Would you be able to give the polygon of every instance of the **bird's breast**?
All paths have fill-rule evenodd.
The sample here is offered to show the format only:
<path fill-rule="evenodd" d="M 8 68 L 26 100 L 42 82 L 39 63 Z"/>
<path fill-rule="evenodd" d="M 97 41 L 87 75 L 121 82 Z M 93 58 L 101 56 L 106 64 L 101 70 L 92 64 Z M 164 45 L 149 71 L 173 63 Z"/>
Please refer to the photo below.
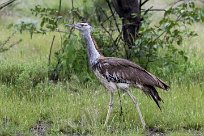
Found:
<path fill-rule="evenodd" d="M 114 82 L 110 81 L 109 81 L 96 69 L 95 68 L 94 73 L 98 79 L 102 84 L 103 85 L 107 88 L 105 89 L 109 89 L 108 90 L 113 92 L 117 90 L 117 86 Z"/>
<path fill-rule="evenodd" d="M 117 78 L 116 74 L 112 75 L 114 76 L 109 76 L 109 78 L 106 77 L 108 76 L 105 76 L 102 74 L 96 69 L 95 68 L 94 73 L 99 80 L 106 88 L 107 89 L 110 91 L 115 92 L 113 91 L 117 90 L 117 88 L 124 90 L 128 89 L 130 85 L 130 84 L 126 82 L 128 81 L 123 80 L 125 81 L 121 81 L 121 79 Z"/>

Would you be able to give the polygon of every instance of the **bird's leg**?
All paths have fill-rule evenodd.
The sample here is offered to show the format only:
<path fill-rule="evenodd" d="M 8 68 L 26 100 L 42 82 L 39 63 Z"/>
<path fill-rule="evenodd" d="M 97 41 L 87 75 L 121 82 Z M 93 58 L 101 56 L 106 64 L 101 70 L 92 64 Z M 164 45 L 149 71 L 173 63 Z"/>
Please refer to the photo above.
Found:
<path fill-rule="evenodd" d="M 122 103 L 120 92 L 119 88 L 118 91 L 119 98 L 120 106 L 120 116 L 124 115 L 123 114 Z"/>
<path fill-rule="evenodd" d="M 113 102 L 113 92 L 110 92 L 110 99 L 108 112 L 106 118 L 104 126 L 107 126 L 108 121 L 111 113 L 112 112 Z"/>
<path fill-rule="evenodd" d="M 146 126 L 146 124 L 144 120 L 141 112 L 138 104 L 135 97 L 131 94 L 129 90 L 126 90 L 127 94 L 131 97 L 132 100 L 139 115 L 143 128 L 144 130 Z"/>

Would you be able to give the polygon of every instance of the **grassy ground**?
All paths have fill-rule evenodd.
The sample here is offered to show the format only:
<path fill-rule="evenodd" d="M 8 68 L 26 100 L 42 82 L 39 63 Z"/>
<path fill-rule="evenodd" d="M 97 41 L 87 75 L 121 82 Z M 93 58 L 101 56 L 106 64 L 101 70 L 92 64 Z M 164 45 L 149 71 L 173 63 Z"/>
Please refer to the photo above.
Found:
<path fill-rule="evenodd" d="M 131 135 L 138 134 L 151 133 L 152 130 L 155 133 L 162 133 L 170 135 L 176 134 L 197 135 L 203 135 L 204 121 L 204 111 L 203 106 L 204 100 L 203 85 L 178 85 L 174 82 L 171 86 L 171 91 L 166 93 L 161 91 L 159 92 L 164 100 L 162 104 L 162 112 L 157 108 L 153 101 L 137 90 L 131 90 L 139 101 L 143 115 L 145 119 L 150 132 L 143 132 L 141 128 L 141 123 L 130 99 L 125 95 L 122 96 L 124 114 L 120 117 L 119 112 L 119 103 L 118 96 L 115 94 L 115 107 L 111 117 L 108 129 L 104 129 L 103 125 L 106 115 L 109 98 L 102 86 L 97 86 L 92 83 L 85 85 L 79 85 L 75 82 L 68 82 L 70 83 L 46 84 L 47 83 L 38 84 L 35 88 L 31 88 L 24 86 L 17 87 L 6 85 L 1 85 L 0 88 L 1 92 L 0 99 L 0 104 L 1 110 L 0 114 L 1 120 L 0 135 L 7 135 L 16 133 L 25 134 L 29 133 L 38 126 L 44 128 L 51 135 L 79 134 L 104 135 L 122 135 L 127 134 Z"/>
<path fill-rule="evenodd" d="M 162 105 L 162 112 L 157 108 L 155 103 L 144 95 L 141 91 L 134 89 L 131 90 L 138 100 L 144 117 L 148 127 L 146 131 L 142 130 L 141 124 L 133 104 L 127 95 L 122 95 L 123 116 L 120 116 L 119 100 L 117 93 L 115 94 L 114 109 L 107 128 L 103 127 L 107 111 L 109 99 L 108 94 L 104 88 L 96 82 L 91 82 L 84 85 L 76 80 L 69 82 L 55 84 L 48 82 L 46 78 L 47 74 L 47 60 L 49 52 L 49 47 L 54 33 L 50 33 L 46 35 L 35 35 L 31 40 L 28 33 L 17 34 L 11 39 L 11 43 L 21 38 L 24 40 L 5 53 L 0 53 L 0 135 L 29 135 L 38 133 L 50 135 L 128 135 L 168 135 L 173 136 L 182 135 L 186 136 L 191 135 L 204 135 L 204 110 L 203 106 L 204 102 L 204 78 L 203 51 L 202 45 L 204 38 L 203 31 L 203 25 L 198 24 L 192 28 L 196 29 L 200 36 L 184 43 L 190 48 L 187 48 L 191 61 L 192 67 L 189 67 L 189 72 L 182 76 L 182 82 L 178 82 L 178 79 L 172 80 L 170 84 L 171 88 L 169 92 L 158 91 L 165 102 Z M 0 23 L 0 28 L 1 42 L 13 32 L 6 28 L 7 23 L 19 18 L 18 14 L 14 16 L 6 16 L 2 15 Z M 55 33 L 56 37 L 54 48 L 58 48 L 60 39 L 59 35 Z M 57 4 L 51 1 L 51 6 L 56 6 Z M 42 80 L 45 82 L 37 84 L 34 83 Z M 47 0 L 42 2 L 46 4 Z"/>
<path fill-rule="evenodd" d="M 70 82 L 68 83 L 49 84 L 43 83 L 39 84 L 34 88 L 30 88 L 26 85 L 14 87 L 14 86 L 5 85 L 1 84 L 0 89 L 1 90 L 0 101 L 1 113 L 0 111 L 1 122 L 0 133 L 1 135 L 18 134 L 28 134 L 38 127 L 43 127 L 40 129 L 45 129 L 49 135 L 84 134 L 85 135 L 127 135 L 154 133 L 172 135 L 182 134 L 191 135 L 202 135 L 204 126 L 204 110 L 203 106 L 204 100 L 203 85 L 185 85 L 187 84 L 177 85 L 177 83 L 173 83 L 169 92 L 165 92 L 159 91 L 164 101 L 162 104 L 162 112 L 157 108 L 154 102 L 145 96 L 139 90 L 131 90 L 138 100 L 140 104 L 143 115 L 149 128 L 148 132 L 143 132 L 141 128 L 141 124 L 133 104 L 127 95 L 122 96 L 124 114 L 120 117 L 119 112 L 119 102 L 117 94 L 115 97 L 114 110 L 109 123 L 110 127 L 104 130 L 103 125 L 106 116 L 106 112 L 109 99 L 108 95 L 102 86 L 97 86 L 92 83 L 85 85 L 79 85 L 75 82 Z"/>

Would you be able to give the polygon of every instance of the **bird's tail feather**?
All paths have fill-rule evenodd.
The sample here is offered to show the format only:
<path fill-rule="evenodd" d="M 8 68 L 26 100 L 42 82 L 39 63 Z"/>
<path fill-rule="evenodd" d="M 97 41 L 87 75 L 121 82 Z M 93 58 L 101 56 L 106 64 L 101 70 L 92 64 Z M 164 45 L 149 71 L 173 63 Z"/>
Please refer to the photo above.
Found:
<path fill-rule="evenodd" d="M 162 100 L 159 95 L 156 89 L 154 88 L 156 87 L 150 86 L 145 86 L 143 89 L 146 95 L 152 98 L 155 102 L 161 111 L 161 108 L 159 102 L 162 101 Z"/>
<path fill-rule="evenodd" d="M 157 87 L 164 89 L 164 90 L 168 90 L 169 88 L 169 86 L 161 80 L 158 78 L 157 77 L 159 86 Z"/>

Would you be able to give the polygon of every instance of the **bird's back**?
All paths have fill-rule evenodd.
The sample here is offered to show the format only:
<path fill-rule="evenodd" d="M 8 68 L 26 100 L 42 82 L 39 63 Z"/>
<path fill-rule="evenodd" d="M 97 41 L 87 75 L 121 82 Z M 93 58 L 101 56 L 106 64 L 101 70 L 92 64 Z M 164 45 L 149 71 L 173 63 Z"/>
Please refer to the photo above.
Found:
<path fill-rule="evenodd" d="M 158 93 L 155 88 L 156 87 L 166 90 L 168 89 L 168 85 L 161 80 L 138 65 L 128 60 L 119 58 L 111 57 L 101 57 L 97 62 L 92 68 L 93 70 L 98 72 L 103 79 L 100 78 L 99 80 L 106 80 L 105 82 L 105 86 L 107 86 L 107 84 L 110 84 L 114 83 L 117 87 L 117 84 L 121 84 L 121 83 L 134 86 L 139 88 L 143 90 L 147 95 L 152 97 L 155 102 L 157 103 L 158 107 L 160 107 L 158 102 L 162 100 L 161 99 L 158 94 Z"/>
<path fill-rule="evenodd" d="M 150 85 L 156 87 L 158 87 L 165 90 L 168 89 L 168 85 L 167 85 L 161 80 L 138 65 L 128 60 L 119 58 L 111 57 L 103 57 L 99 59 L 95 65 L 93 65 L 93 70 L 97 70 L 109 81 L 111 81 L 117 83 L 126 83 L 133 84 Z"/>

